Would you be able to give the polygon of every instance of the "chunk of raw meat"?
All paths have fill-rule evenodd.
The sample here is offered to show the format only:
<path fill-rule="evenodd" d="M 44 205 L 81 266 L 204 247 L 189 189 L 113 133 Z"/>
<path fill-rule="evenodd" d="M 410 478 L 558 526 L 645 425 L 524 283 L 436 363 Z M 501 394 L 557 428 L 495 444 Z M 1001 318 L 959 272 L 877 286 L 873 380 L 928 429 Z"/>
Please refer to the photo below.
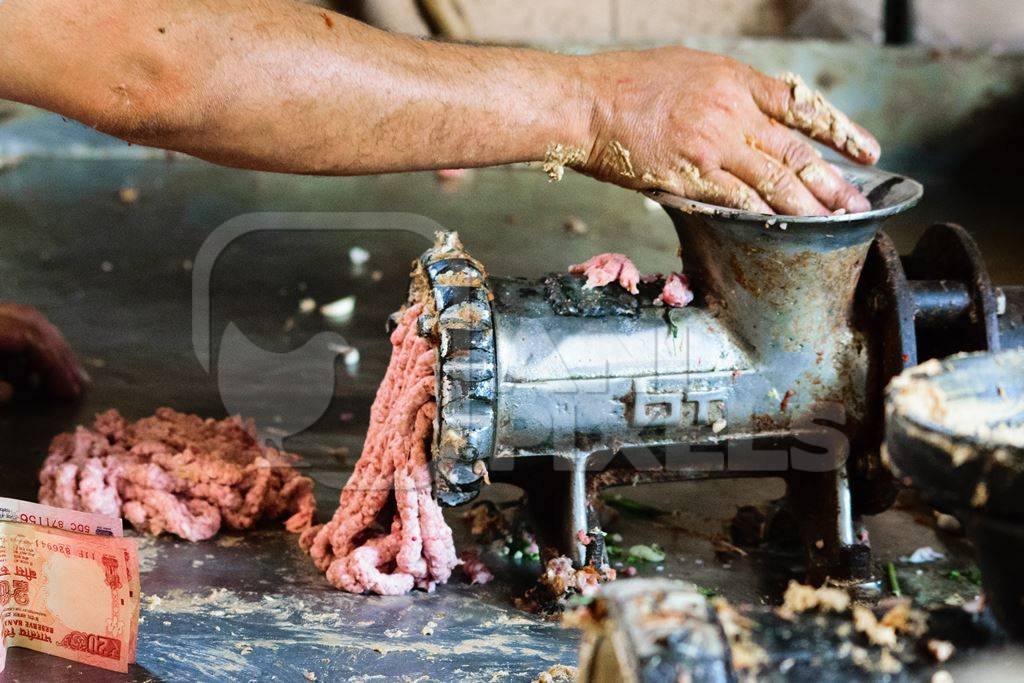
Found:
<path fill-rule="evenodd" d="M 695 296 L 689 286 L 689 280 L 686 275 L 671 273 L 666 280 L 661 293 L 658 298 L 665 306 L 672 307 L 684 307 L 690 303 Z"/>
<path fill-rule="evenodd" d="M 584 288 L 591 288 L 600 287 L 616 281 L 626 290 L 635 295 L 639 293 L 637 286 L 640 280 L 640 275 L 637 268 L 626 255 L 615 253 L 605 253 L 594 256 L 584 263 L 570 266 L 568 271 L 573 274 L 583 274 L 588 278 Z"/>
<path fill-rule="evenodd" d="M 638 269 L 626 255 L 615 253 L 604 253 L 595 256 L 584 263 L 570 266 L 569 273 L 586 275 L 587 281 L 584 288 L 601 287 L 616 281 L 625 289 L 635 295 L 639 293 L 637 285 L 640 282 L 653 282 L 661 276 L 640 276 Z M 669 307 L 685 307 L 695 298 L 686 275 L 672 273 L 666 279 L 661 293 L 655 301 Z"/>

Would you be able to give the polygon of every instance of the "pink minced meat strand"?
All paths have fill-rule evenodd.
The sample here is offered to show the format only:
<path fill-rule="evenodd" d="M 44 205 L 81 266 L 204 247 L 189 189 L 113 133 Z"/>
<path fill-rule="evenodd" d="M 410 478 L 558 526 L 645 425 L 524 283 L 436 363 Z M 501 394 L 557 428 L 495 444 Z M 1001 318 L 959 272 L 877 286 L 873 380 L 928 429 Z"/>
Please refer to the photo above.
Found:
<path fill-rule="evenodd" d="M 289 515 L 285 528 L 297 533 L 311 526 L 315 512 L 312 480 L 299 475 L 292 465 L 296 457 L 259 444 L 253 425 L 232 417 L 221 421 L 176 412 L 169 408 L 160 408 L 154 416 L 130 423 L 114 409 L 98 415 L 92 428 L 78 427 L 75 432 L 56 436 L 40 474 L 40 501 L 46 504 L 127 518 L 139 531 L 156 535 L 167 532 L 193 542 L 211 538 L 224 526 L 241 531 L 260 521 Z"/>
<path fill-rule="evenodd" d="M 637 285 L 640 281 L 649 282 L 660 278 L 660 276 L 641 277 L 637 268 L 626 255 L 615 253 L 604 253 L 595 256 L 583 263 L 570 266 L 569 273 L 585 275 L 588 280 L 583 287 L 588 289 L 604 286 L 613 282 L 618 282 L 622 288 L 635 295 L 639 293 Z M 694 296 L 690 288 L 687 276 L 673 272 L 666 279 L 661 293 L 655 301 L 669 307 L 684 307 L 692 301 Z"/>
<path fill-rule="evenodd" d="M 451 532 L 433 495 L 427 451 L 436 412 L 435 352 L 430 342 L 416 333 L 416 321 L 423 308 L 419 304 L 408 308 L 390 338 L 393 348 L 390 363 L 371 409 L 370 424 L 361 458 L 340 496 L 339 505 L 330 523 L 304 531 L 299 542 L 333 586 L 354 593 L 403 594 L 417 587 L 429 591 L 447 581 L 458 562 Z"/>

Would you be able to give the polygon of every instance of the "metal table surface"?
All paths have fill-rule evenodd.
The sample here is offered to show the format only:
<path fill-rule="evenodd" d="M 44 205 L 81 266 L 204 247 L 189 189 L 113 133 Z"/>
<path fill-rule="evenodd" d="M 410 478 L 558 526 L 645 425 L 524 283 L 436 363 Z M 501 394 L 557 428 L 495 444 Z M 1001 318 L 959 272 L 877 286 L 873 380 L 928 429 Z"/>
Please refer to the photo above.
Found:
<path fill-rule="evenodd" d="M 558 185 L 549 184 L 539 168 L 478 171 L 455 187 L 441 186 L 432 174 L 340 179 L 296 177 L 222 169 L 198 161 L 141 153 L 28 159 L 0 173 L 0 298 L 36 305 L 62 328 L 93 377 L 93 387 L 79 405 L 26 403 L 0 410 L 0 495 L 35 499 L 37 471 L 51 438 L 111 406 L 134 418 L 164 406 L 217 418 L 225 414 L 216 374 L 202 370 L 192 347 L 192 262 L 205 238 L 228 218 L 252 212 L 306 212 L 403 211 L 423 215 L 460 232 L 468 248 L 496 274 L 539 275 L 612 248 L 632 254 L 643 271 L 667 271 L 674 266 L 676 245 L 668 218 L 631 193 L 570 174 Z M 203 544 L 140 537 L 144 597 L 137 664 L 128 677 L 144 680 L 531 680 L 554 663 L 575 664 L 577 635 L 512 606 L 537 568 L 493 561 L 498 579 L 486 586 L 468 586 L 460 575 L 433 593 L 384 598 L 348 595 L 331 589 L 285 531 L 271 525 L 245 535 L 227 534 Z M 427 246 L 422 237 L 397 232 L 326 232 L 246 235 L 231 245 L 217 262 L 211 286 L 211 339 L 218 340 L 228 320 L 265 349 L 285 353 L 330 327 L 362 353 L 357 369 L 338 365 L 333 399 L 316 424 L 284 442 L 316 481 L 321 518 L 329 515 L 360 447 L 371 399 L 388 360 L 383 321 L 403 300 L 410 260 Z M 737 601 L 773 601 L 787 569 L 761 557 L 719 562 L 705 535 L 719 531 L 739 505 L 762 503 L 782 493 L 781 483 L 729 480 L 643 487 L 628 491 L 629 497 L 676 511 L 669 526 L 623 516 L 611 529 L 631 543 L 657 542 L 669 552 L 663 566 L 641 568 L 641 573 L 686 578 Z M 936 531 L 916 509 L 895 509 L 869 521 L 876 557 L 889 561 L 927 544 L 950 554 L 941 571 L 905 569 L 908 588 L 937 601 L 978 591 L 942 573 L 971 565 L 964 541 Z M 932 218 L 971 219 L 983 210 L 992 216 L 978 236 L 997 282 L 1015 281 L 1017 256 L 998 248 L 1014 226 L 998 222 L 1009 206 L 978 205 L 942 192 L 893 228 L 900 246 L 909 245 Z M 125 677 L 19 649 L 11 651 L 4 680 L 121 680 Z M 300 300 L 331 301 L 351 294 L 358 298 L 352 321 L 331 327 L 320 315 L 299 313 Z M 958 666 L 1010 673 L 1022 655 L 1015 649 L 967 656 Z M 254 380 L 257 409 L 289 400 L 289 382 Z M 348 261 L 348 249 L 358 245 L 370 251 L 370 260 L 361 272 Z M 585 235 L 566 234 L 561 225 L 573 214 L 590 227 Z M 458 510 L 448 511 L 460 547 L 469 543 Z M 133 204 L 118 200 L 121 187 L 138 189 Z M 508 498 L 509 490 L 495 490 L 488 495 Z"/>

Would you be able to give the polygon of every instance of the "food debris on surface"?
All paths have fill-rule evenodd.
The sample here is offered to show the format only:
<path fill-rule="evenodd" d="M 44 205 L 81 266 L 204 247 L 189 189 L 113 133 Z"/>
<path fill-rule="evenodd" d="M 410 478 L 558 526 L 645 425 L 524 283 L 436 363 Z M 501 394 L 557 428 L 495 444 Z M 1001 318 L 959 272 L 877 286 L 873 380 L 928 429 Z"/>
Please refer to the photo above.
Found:
<path fill-rule="evenodd" d="M 711 604 L 714 609 L 726 638 L 729 642 L 732 667 L 745 677 L 755 677 L 763 664 L 768 661 L 768 656 L 764 649 L 753 640 L 752 633 L 754 622 L 741 614 L 724 598 L 717 597 L 711 599 Z"/>
<path fill-rule="evenodd" d="M 392 358 L 371 410 L 370 425 L 363 452 L 341 494 L 338 508 L 329 523 L 308 529 L 300 538 L 300 544 L 334 587 L 355 593 L 402 594 L 416 588 L 432 591 L 436 584 L 446 583 L 458 562 L 451 533 L 433 496 L 427 449 L 436 410 L 435 350 L 429 341 L 416 333 L 416 320 L 423 308 L 421 303 L 408 307 L 391 336 Z"/>
<path fill-rule="evenodd" d="M 905 557 L 901 557 L 899 561 L 913 564 L 918 564 L 934 562 L 945 559 L 945 554 L 934 549 L 929 546 L 925 546 L 916 549 L 911 555 Z"/>
<path fill-rule="evenodd" d="M 788 410 L 789 404 L 791 400 L 796 394 L 795 390 L 791 389 L 787 389 L 785 393 L 782 397 L 780 401 L 780 411 L 784 412 Z"/>
<path fill-rule="evenodd" d="M 460 556 L 463 571 L 469 580 L 470 584 L 475 584 L 482 585 L 490 582 L 494 577 L 486 565 L 477 551 L 470 550 L 463 553 Z"/>
<path fill-rule="evenodd" d="M 558 664 L 551 667 L 546 671 L 541 673 L 534 681 L 534 683 L 572 683 L 577 680 L 578 672 L 576 667 Z"/>
<path fill-rule="evenodd" d="M 341 323 L 348 322 L 352 317 L 354 313 L 356 304 L 356 296 L 350 295 L 321 306 L 320 313 L 331 322 L 336 323 Z"/>
<path fill-rule="evenodd" d="M 490 543 L 506 536 L 509 532 L 509 523 L 498 507 L 489 501 L 480 501 L 473 504 L 462 516 L 463 521 L 468 524 L 470 533 L 477 543 Z"/>
<path fill-rule="evenodd" d="M 284 526 L 293 533 L 309 528 L 316 510 L 312 480 L 299 474 L 292 465 L 297 457 L 259 444 L 253 424 L 234 418 L 216 420 L 180 413 L 169 408 L 159 408 L 153 416 L 130 423 L 114 409 L 97 415 L 92 429 L 83 426 L 54 438 L 40 473 L 40 503 L 127 518 L 139 531 L 156 535 L 167 532 L 193 542 L 213 537 L 224 524 L 231 529 L 248 529 L 258 521 L 290 515 Z"/>
<path fill-rule="evenodd" d="M 936 662 L 943 663 L 949 660 L 954 654 L 956 649 L 953 643 L 945 640 L 929 639 L 927 642 L 927 648 L 929 653 L 934 658 Z"/>
<path fill-rule="evenodd" d="M 563 556 L 551 558 L 545 565 L 536 586 L 527 591 L 523 597 L 516 600 L 517 606 L 531 612 L 557 612 L 563 610 L 574 597 L 590 598 L 596 593 L 600 585 L 616 579 L 616 570 L 607 565 L 596 566 L 591 563 L 577 569 L 570 558 Z"/>
<path fill-rule="evenodd" d="M 1003 446 L 1024 447 L 1024 425 L 1014 418 L 1024 406 L 1024 401 L 1018 399 L 1012 402 L 1002 401 L 997 409 L 990 401 L 950 396 L 931 378 L 947 370 L 949 366 L 937 359 L 931 359 L 902 373 L 893 379 L 887 390 L 892 410 L 924 424 L 944 427 L 959 436 L 965 436 L 996 443 Z M 954 448 L 950 454 L 953 466 L 958 467 L 977 456 L 974 448 Z"/>
<path fill-rule="evenodd" d="M 632 545 L 628 550 L 628 557 L 644 562 L 656 563 L 664 561 L 666 555 L 657 544 L 646 545 L 642 544 Z"/>
<path fill-rule="evenodd" d="M 872 610 L 862 605 L 854 605 L 853 610 L 854 627 L 856 631 L 864 634 L 872 644 L 888 648 L 896 647 L 897 641 L 896 632 L 894 627 L 879 621 Z"/>
<path fill-rule="evenodd" d="M 576 216 L 569 216 L 564 224 L 565 231 L 571 234 L 578 235 L 584 235 L 589 231 L 589 227 L 587 225 L 582 219 Z"/>
<path fill-rule="evenodd" d="M 118 193 L 118 197 L 121 202 L 125 204 L 132 204 L 139 200 L 139 191 L 137 188 L 129 186 L 124 186 L 119 189 Z"/>
<path fill-rule="evenodd" d="M 936 526 L 939 530 L 949 533 L 959 534 L 963 532 L 963 527 L 957 518 L 951 515 L 932 510 Z"/>
<path fill-rule="evenodd" d="M 364 266 L 369 260 L 372 254 L 367 250 L 359 246 L 353 246 L 348 253 L 349 259 L 352 264 L 356 266 Z"/>
<path fill-rule="evenodd" d="M 552 182 L 559 182 L 563 177 L 566 166 L 572 168 L 584 163 L 588 154 L 581 148 L 559 143 L 549 145 L 542 163 L 542 168 Z"/>
<path fill-rule="evenodd" d="M 792 619 L 797 614 L 815 609 L 825 612 L 841 613 L 846 611 L 850 604 L 850 597 L 845 591 L 835 588 L 825 586 L 816 588 L 790 580 L 783 598 L 783 603 L 776 612 L 783 618 Z"/>
<path fill-rule="evenodd" d="M 342 357 L 343 362 L 348 369 L 353 369 L 358 367 L 361 357 L 359 350 L 346 342 L 342 341 L 335 343 L 331 343 L 328 345 L 331 351 Z M 344 419 L 342 421 L 349 421 Z"/>

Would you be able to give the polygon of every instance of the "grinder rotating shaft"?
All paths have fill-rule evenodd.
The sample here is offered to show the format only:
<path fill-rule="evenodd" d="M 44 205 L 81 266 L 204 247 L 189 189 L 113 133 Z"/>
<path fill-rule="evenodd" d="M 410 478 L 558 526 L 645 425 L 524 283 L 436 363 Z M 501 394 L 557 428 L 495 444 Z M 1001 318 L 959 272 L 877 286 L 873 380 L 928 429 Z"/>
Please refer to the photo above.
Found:
<path fill-rule="evenodd" d="M 491 278 L 451 232 L 438 235 L 438 243 L 415 264 L 410 298 L 427 302 L 419 333 L 435 337 L 438 351 L 438 414 L 433 447 L 434 490 L 443 503 L 457 506 L 474 498 L 483 478 L 514 483 L 526 489 L 540 541 L 580 562 L 601 560 L 602 543 L 581 543 L 581 534 L 595 531 L 594 496 L 601 488 L 623 483 L 739 477 L 783 477 L 787 483 L 787 506 L 799 523 L 813 575 L 864 575 L 869 553 L 855 535 L 855 501 L 866 501 L 863 512 L 878 512 L 892 503 L 892 480 L 877 464 L 882 429 L 873 407 L 888 379 L 914 358 L 899 344 L 879 344 L 876 319 L 889 311 L 873 309 L 890 273 L 876 264 L 870 283 L 861 278 L 865 260 L 878 261 L 876 238 L 883 220 L 914 205 L 922 187 L 912 180 L 873 169 L 847 167 L 844 173 L 872 200 L 871 212 L 822 217 L 775 217 L 722 208 L 653 192 L 674 222 L 696 299 L 688 308 L 668 309 L 655 302 L 661 283 L 642 284 L 638 297 L 613 284 L 587 291 L 580 276 L 555 274 L 542 279 Z"/>

